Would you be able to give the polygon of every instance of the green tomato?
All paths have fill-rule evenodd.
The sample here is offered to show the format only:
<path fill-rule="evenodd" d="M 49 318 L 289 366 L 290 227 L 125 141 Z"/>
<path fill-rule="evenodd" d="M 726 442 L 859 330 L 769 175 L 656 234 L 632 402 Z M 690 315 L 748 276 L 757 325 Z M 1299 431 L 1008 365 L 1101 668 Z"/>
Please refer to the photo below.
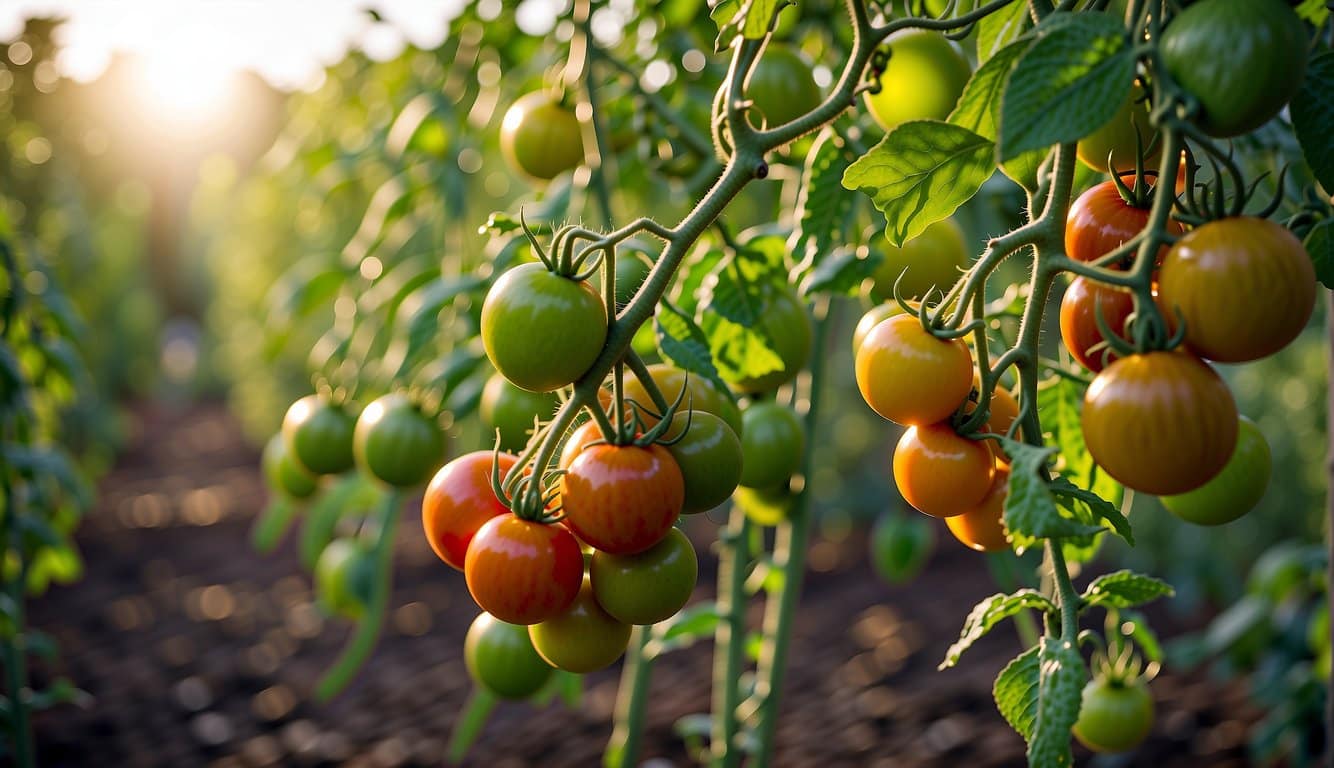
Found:
<path fill-rule="evenodd" d="M 264 450 L 261 463 L 264 475 L 272 489 L 290 498 L 301 499 L 310 497 L 318 488 L 318 478 L 312 475 L 292 458 L 282 433 L 278 433 L 271 437 Z"/>
<path fill-rule="evenodd" d="M 888 42 L 891 53 L 888 64 L 881 76 L 879 93 L 867 92 L 865 96 L 867 106 L 873 118 L 887 132 L 905 122 L 917 120 L 944 120 L 954 108 L 971 74 L 970 65 L 953 43 L 935 31 L 911 30 L 891 35 Z"/>
<path fill-rule="evenodd" d="M 525 447 L 534 427 L 535 417 L 545 422 L 550 420 L 559 404 L 559 397 L 554 393 L 534 393 L 517 387 L 498 372 L 489 378 L 483 390 L 479 406 L 479 413 L 482 421 L 489 429 L 488 444 L 493 441 L 496 430 L 500 435 L 500 450 L 508 452 L 518 453 Z"/>
<path fill-rule="evenodd" d="M 959 225 L 950 218 L 931 223 L 923 232 L 900 247 L 893 246 L 883 235 L 877 238 L 872 247 L 882 252 L 885 258 L 873 275 L 872 297 L 878 301 L 893 301 L 894 289 L 897 280 L 901 296 L 905 299 L 923 299 L 932 288 L 942 293 L 947 291 L 960 279 L 970 260 L 963 232 Z"/>
<path fill-rule="evenodd" d="M 331 614 L 351 619 L 359 619 L 369 603 L 374 589 L 375 571 L 372 553 L 353 539 L 332 540 L 321 552 L 314 569 L 314 577 L 317 597 L 321 603 Z"/>
<path fill-rule="evenodd" d="M 1297 92 L 1306 70 L 1308 43 L 1305 25 L 1288 4 L 1280 0 L 1199 0 L 1171 20 L 1160 38 L 1159 49 L 1163 64 L 1174 80 L 1200 102 L 1199 126 L 1212 137 L 1227 138 L 1252 131 L 1277 115 Z"/>
<path fill-rule="evenodd" d="M 318 475 L 341 474 L 354 466 L 352 444 L 356 418 L 342 406 L 331 403 L 316 395 L 308 395 L 294 402 L 287 411 L 283 421 L 282 432 L 293 457 L 310 472 Z"/>
<path fill-rule="evenodd" d="M 574 382 L 586 372 L 601 351 L 607 335 L 607 312 L 599 294 L 586 282 L 573 280 L 550 272 L 540 263 L 518 265 L 504 273 L 492 286 L 483 304 L 481 315 L 481 333 L 486 354 L 498 371 L 520 388 L 534 392 L 550 392 Z"/>
<path fill-rule="evenodd" d="M 934 548 L 936 535 L 934 527 L 929 520 L 921 516 L 893 513 L 882 515 L 872 528 L 870 543 L 870 558 L 873 568 L 886 583 L 897 584 L 912 580 L 920 572 Z"/>
<path fill-rule="evenodd" d="M 761 526 L 772 527 L 787 519 L 795 502 L 795 494 L 791 493 L 787 487 L 782 486 L 775 488 L 748 488 L 743 486 L 738 488 L 734 495 L 734 501 L 751 521 Z"/>
<path fill-rule="evenodd" d="M 1159 135 L 1151 125 L 1149 103 L 1143 99 L 1144 89 L 1136 84 L 1131 90 L 1115 115 L 1105 124 L 1078 142 L 1076 150 L 1078 159 L 1091 169 L 1103 173 L 1110 173 L 1107 156 L 1111 155 L 1113 168 L 1118 171 L 1134 170 L 1137 148 L 1141 150 L 1145 159 L 1144 167 L 1151 167 L 1153 163 L 1153 154 L 1159 143 Z"/>
<path fill-rule="evenodd" d="M 757 376 L 724 376 L 725 380 L 739 391 L 751 393 L 759 393 L 771 391 L 794 379 L 809 360 L 813 336 L 812 324 L 805 307 L 793 290 L 783 287 L 773 287 L 765 292 L 764 303 L 759 312 L 760 321 L 758 330 L 763 333 L 782 362 L 783 367 Z"/>
<path fill-rule="evenodd" d="M 1160 497 L 1161 502 L 1172 513 L 1185 521 L 1201 525 L 1220 525 L 1231 522 L 1243 516 L 1257 505 L 1267 490 L 1272 470 L 1272 460 L 1269 446 L 1262 432 L 1250 419 L 1240 417 L 1237 443 L 1229 460 L 1220 473 L 1200 487 L 1184 494 Z"/>
<path fill-rule="evenodd" d="M 502 123 L 500 141 L 502 153 L 513 169 L 537 180 L 549 180 L 584 163 L 584 151 L 581 126 L 575 114 L 549 95 L 540 91 L 527 94 L 514 102 L 505 114 Z"/>
<path fill-rule="evenodd" d="M 775 488 L 784 484 L 800 469 L 805 445 L 805 429 L 800 419 L 791 409 L 773 402 L 762 402 L 751 405 L 743 414 L 744 428 L 741 441 L 743 458 L 740 485 L 751 488 Z"/>
<path fill-rule="evenodd" d="M 798 50 L 772 42 L 766 49 L 751 73 L 745 93 L 753 101 L 755 113 L 750 114 L 751 122 L 759 127 L 762 118 L 765 125 L 771 128 L 787 123 L 810 112 L 821 104 L 822 94 L 812 75 L 812 65 Z"/>
<path fill-rule="evenodd" d="M 444 460 L 444 437 L 436 421 L 424 414 L 401 393 L 392 393 L 379 398 L 367 406 L 356 423 L 353 444 L 357 462 L 366 472 L 390 486 L 411 487 L 425 483 Z"/>
<path fill-rule="evenodd" d="M 472 623 L 467 633 L 464 646 L 464 661 L 469 674 L 477 685 L 502 699 L 517 700 L 528 698 L 539 691 L 552 676 L 554 670 L 539 656 L 532 643 L 526 626 L 511 624 L 500 620 L 483 611 Z"/>
<path fill-rule="evenodd" d="M 624 308 L 632 299 L 647 278 L 653 264 L 647 255 L 636 250 L 626 248 L 618 251 L 615 259 L 616 269 L 615 279 L 616 283 L 615 293 L 616 297 L 617 310 Z"/>
<path fill-rule="evenodd" d="M 715 508 L 727 500 L 739 484 L 742 473 L 743 457 L 742 442 L 727 423 L 713 414 L 698 410 L 677 413 L 668 436 L 673 439 L 684 431 L 684 436 L 667 447 L 681 470 L 685 491 L 684 513 L 704 512 Z"/>
<path fill-rule="evenodd" d="M 1101 677 L 1087 683 L 1082 692 L 1080 714 L 1073 728 L 1074 735 L 1083 745 L 1096 752 L 1125 752 L 1137 746 L 1145 740 L 1152 729 L 1154 718 L 1154 703 L 1146 684 L 1141 679 L 1120 684 Z"/>
<path fill-rule="evenodd" d="M 615 555 L 599 551 L 593 553 L 589 567 L 592 590 L 598 604 L 612 617 L 627 624 L 650 625 L 670 618 L 684 607 L 692 594 L 698 575 L 698 562 L 693 546 L 679 529 L 672 528 L 664 539 L 646 551 L 633 555 Z"/>
<path fill-rule="evenodd" d="M 577 597 L 569 609 L 553 618 L 528 627 L 529 635 L 537 652 L 549 665 L 578 674 L 586 674 L 609 666 L 625 652 L 631 633 L 631 626 L 612 617 L 597 602 L 590 580 L 586 576 Z"/>

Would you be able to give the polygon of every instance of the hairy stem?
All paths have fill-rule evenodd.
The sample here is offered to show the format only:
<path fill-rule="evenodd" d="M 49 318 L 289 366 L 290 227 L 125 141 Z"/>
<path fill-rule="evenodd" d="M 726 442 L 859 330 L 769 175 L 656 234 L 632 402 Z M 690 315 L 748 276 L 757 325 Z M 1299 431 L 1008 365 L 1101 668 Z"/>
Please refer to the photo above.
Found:
<path fill-rule="evenodd" d="M 721 618 L 715 632 L 714 680 L 712 710 L 711 765 L 717 768 L 730 768 L 740 764 L 740 751 L 733 748 L 737 729 L 737 709 L 740 703 L 740 680 L 746 631 L 746 612 L 747 602 L 744 590 L 751 521 L 739 504 L 732 504 L 726 529 L 719 538 L 719 557 L 717 599 L 717 608 Z"/>

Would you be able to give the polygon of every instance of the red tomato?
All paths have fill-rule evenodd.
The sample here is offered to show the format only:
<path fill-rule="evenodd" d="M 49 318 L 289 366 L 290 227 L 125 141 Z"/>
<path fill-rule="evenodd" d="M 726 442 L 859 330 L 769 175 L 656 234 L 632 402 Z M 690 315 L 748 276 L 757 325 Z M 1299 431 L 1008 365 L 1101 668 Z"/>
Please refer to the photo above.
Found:
<path fill-rule="evenodd" d="M 684 481 L 680 470 L 670 453 L 659 444 L 646 447 L 605 445 L 592 445 L 582 451 L 569 466 L 561 481 L 561 494 L 567 525 L 582 540 L 599 550 L 613 554 L 635 554 L 647 550 L 665 537 L 681 512 L 684 502 Z"/>
<path fill-rule="evenodd" d="M 562 613 L 573 603 L 583 580 L 584 560 L 579 544 L 567 529 L 559 525 L 549 525 L 525 520 L 510 514 L 494 517 L 481 526 L 468 546 L 464 570 L 469 592 L 480 607 L 497 618 L 513 624 L 535 624 Z"/>
<path fill-rule="evenodd" d="M 494 454 L 490 451 L 476 451 L 459 457 L 448 463 L 437 472 L 427 487 L 422 504 L 422 522 L 428 543 L 440 558 L 455 569 L 463 570 L 469 543 L 479 528 L 491 518 L 509 512 L 508 506 L 495 496 L 491 483 L 493 460 L 497 463 L 502 481 L 518 458 L 508 453 Z"/>
<path fill-rule="evenodd" d="M 558 462 L 558 469 L 567 470 L 576 457 L 591 443 L 605 440 L 600 428 L 594 420 L 588 420 L 573 430 L 567 438 L 560 455 Z"/>
<path fill-rule="evenodd" d="M 896 483 L 904 499 L 915 508 L 926 514 L 943 518 L 964 513 L 981 503 L 992 486 L 995 470 L 995 461 L 990 447 L 983 441 L 975 441 L 959 436 L 948 423 L 910 427 L 899 440 L 893 459 L 893 470 Z"/>
<path fill-rule="evenodd" d="M 1124 200 L 1113 181 L 1107 180 L 1082 193 L 1068 210 L 1065 234 L 1065 251 L 1071 259 L 1086 262 L 1094 261 L 1114 250 L 1143 230 L 1149 220 L 1150 210 L 1132 206 Z M 1165 227 L 1169 233 L 1179 235 L 1183 232 L 1182 224 L 1171 218 Z M 1161 262 L 1168 248 L 1162 247 L 1156 259 Z M 1122 176 L 1122 181 L 1133 186 L 1134 178 Z"/>
<path fill-rule="evenodd" d="M 1116 332 L 1120 338 L 1125 339 L 1124 329 L 1126 321 L 1135 310 L 1134 296 L 1129 290 L 1091 281 L 1083 277 L 1077 277 L 1070 283 L 1062 299 L 1060 310 L 1060 324 L 1062 340 L 1070 353 L 1081 365 L 1096 373 L 1118 358 L 1105 345 L 1105 338 L 1099 329 L 1096 318 L 1099 308 L 1108 328 Z M 1097 350 L 1092 349 L 1101 344 Z"/>

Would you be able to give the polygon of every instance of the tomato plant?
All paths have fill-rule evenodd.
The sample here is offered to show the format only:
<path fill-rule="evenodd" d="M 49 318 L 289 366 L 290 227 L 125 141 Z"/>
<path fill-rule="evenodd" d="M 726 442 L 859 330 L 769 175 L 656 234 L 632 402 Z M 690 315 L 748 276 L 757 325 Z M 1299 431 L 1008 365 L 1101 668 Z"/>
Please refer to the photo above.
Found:
<path fill-rule="evenodd" d="M 505 699 L 524 699 L 537 693 L 551 678 L 553 670 L 535 650 L 526 626 L 506 623 L 483 611 L 469 626 L 464 645 L 464 662 L 469 674 L 477 684 L 498 697 Z"/>
<path fill-rule="evenodd" d="M 991 448 L 983 441 L 972 441 L 957 435 L 947 423 L 909 427 L 900 439 L 894 453 L 893 470 L 896 483 L 905 500 L 916 509 L 931 516 L 945 518 L 961 514 L 981 503 L 993 484 L 995 461 Z"/>
<path fill-rule="evenodd" d="M 668 619 L 684 607 L 692 594 L 698 574 L 698 565 L 694 547 L 679 529 L 672 528 L 662 540 L 644 552 L 631 555 L 617 555 L 595 550 L 588 564 L 592 590 L 598 604 L 615 619 L 626 624 L 650 625 Z"/>
<path fill-rule="evenodd" d="M 670 436 L 676 440 L 667 446 L 682 475 L 684 491 L 683 513 L 696 513 L 711 510 L 727 501 L 743 478 L 743 443 L 727 423 L 715 415 L 701 411 L 676 414 Z"/>
<path fill-rule="evenodd" d="M 501 374 L 518 387 L 533 392 L 549 392 L 572 383 L 586 371 L 600 351 L 606 335 L 607 309 L 596 291 L 586 283 L 553 273 L 540 263 L 518 265 L 502 275 L 488 293 L 481 313 L 481 334 L 488 358 Z M 545 332 L 558 328 L 563 330 L 555 336 Z"/>
<path fill-rule="evenodd" d="M 1095 752 L 1125 752 L 1140 744 L 1148 735 L 1154 723 L 1154 701 L 1146 685 L 1139 681 L 1122 683 L 1100 678 L 1089 682 L 1082 691 L 1079 717 L 1073 727 L 1073 733 L 1080 742 Z"/>
<path fill-rule="evenodd" d="M 785 287 L 772 287 L 766 293 L 759 311 L 759 326 L 774 346 L 773 350 L 778 358 L 778 367 L 764 374 L 753 376 L 732 376 L 727 380 L 739 391 L 751 393 L 764 393 L 775 389 L 792 380 L 808 362 L 811 349 L 813 330 L 806 307 L 795 294 Z"/>
<path fill-rule="evenodd" d="M 1092 281 L 1083 277 L 1077 277 L 1070 283 L 1062 297 L 1059 316 L 1062 341 L 1073 358 L 1082 365 L 1095 373 L 1101 371 L 1118 357 L 1109 348 L 1098 321 L 1100 313 L 1103 326 L 1113 331 L 1124 340 L 1126 323 L 1135 310 L 1134 294 L 1126 290 Z"/>
<path fill-rule="evenodd" d="M 997 467 L 992 485 L 981 501 L 963 513 L 945 518 L 948 528 L 955 538 L 969 548 L 982 552 L 996 552 L 1011 549 L 1006 537 L 1003 521 L 1003 505 L 1008 491 L 1009 469 Z"/>
<path fill-rule="evenodd" d="M 961 339 L 941 340 L 926 332 L 917 317 L 905 314 L 891 317 L 877 325 L 865 338 L 856 355 L 856 378 L 863 397 L 871 408 L 887 419 L 906 425 L 923 425 L 938 422 L 950 416 L 964 401 L 972 388 L 973 362 L 967 346 Z"/>
<path fill-rule="evenodd" d="M 681 400 L 682 408 L 710 413 L 722 419 L 739 437 L 743 431 L 741 412 L 730 395 L 707 378 L 698 374 L 692 375 L 681 369 L 667 364 L 654 364 L 647 367 L 652 381 L 669 404 Z M 625 380 L 625 398 L 651 409 L 653 402 L 644 384 L 636 377 Z M 658 420 L 649 412 L 643 415 L 646 428 L 655 426 Z"/>
<path fill-rule="evenodd" d="M 1101 173 L 1121 172 L 1134 168 L 1140 152 L 1149 157 L 1157 147 L 1159 138 L 1151 123 L 1148 96 L 1142 88 L 1136 87 L 1131 90 L 1113 117 L 1092 133 L 1080 139 L 1077 145 L 1077 155 L 1080 161 L 1090 168 Z"/>
<path fill-rule="evenodd" d="M 524 520 L 510 514 L 492 518 L 481 526 L 468 545 L 464 569 L 468 590 L 480 607 L 500 620 L 515 624 L 534 624 L 559 614 L 569 608 L 577 595 L 584 568 L 583 556 L 573 535 L 563 527 Z"/>
<path fill-rule="evenodd" d="M 284 416 L 282 434 L 292 458 L 301 466 L 316 475 L 339 474 L 353 467 L 354 462 L 352 444 L 356 418 L 342 406 L 331 403 L 316 395 L 310 395 L 295 401 Z"/>
<path fill-rule="evenodd" d="M 1086 262 L 1096 261 L 1141 234 L 1149 220 L 1150 210 L 1126 201 L 1115 182 L 1109 180 L 1096 185 L 1080 195 L 1070 207 L 1066 220 L 1064 240 L 1066 253 L 1073 259 Z M 1177 235 L 1183 231 L 1181 224 L 1175 220 L 1170 220 L 1166 226 L 1169 234 Z M 1159 262 L 1166 255 L 1167 246 L 1159 248 Z"/>
<path fill-rule="evenodd" d="M 422 503 L 422 522 L 426 537 L 434 552 L 445 562 L 456 569 L 463 570 L 469 543 L 480 527 L 492 518 L 509 512 L 509 507 L 497 497 L 492 486 L 493 471 L 502 482 L 518 459 L 511 454 L 477 451 L 459 457 L 449 462 L 436 473 L 427 486 Z"/>
<path fill-rule="evenodd" d="M 295 499 L 307 498 L 314 494 L 318 487 L 318 479 L 294 460 L 290 452 L 286 441 L 281 433 L 273 436 L 265 447 L 262 460 L 263 470 L 270 487 L 282 494 Z"/>

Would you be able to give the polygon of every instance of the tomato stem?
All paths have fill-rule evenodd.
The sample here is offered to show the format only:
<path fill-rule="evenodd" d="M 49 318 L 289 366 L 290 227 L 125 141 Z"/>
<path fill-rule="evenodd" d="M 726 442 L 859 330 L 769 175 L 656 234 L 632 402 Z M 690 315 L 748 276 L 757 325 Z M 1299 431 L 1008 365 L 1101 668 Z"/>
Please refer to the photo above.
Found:
<path fill-rule="evenodd" d="M 711 765 L 715 768 L 731 768 L 740 764 L 741 752 L 733 747 L 738 727 L 736 714 L 740 699 L 740 680 L 746 631 L 745 617 L 747 604 L 745 590 L 751 521 L 739 504 L 732 502 L 726 531 L 719 537 L 719 554 L 717 604 L 720 620 L 715 631 L 715 646 L 712 712 Z"/>
<path fill-rule="evenodd" d="M 603 765 L 607 768 L 627 768 L 638 764 L 652 670 L 653 658 L 644 653 L 652 635 L 652 628 L 647 626 L 636 626 L 626 653 L 614 715 L 614 725 L 613 732 L 603 757 Z"/>

